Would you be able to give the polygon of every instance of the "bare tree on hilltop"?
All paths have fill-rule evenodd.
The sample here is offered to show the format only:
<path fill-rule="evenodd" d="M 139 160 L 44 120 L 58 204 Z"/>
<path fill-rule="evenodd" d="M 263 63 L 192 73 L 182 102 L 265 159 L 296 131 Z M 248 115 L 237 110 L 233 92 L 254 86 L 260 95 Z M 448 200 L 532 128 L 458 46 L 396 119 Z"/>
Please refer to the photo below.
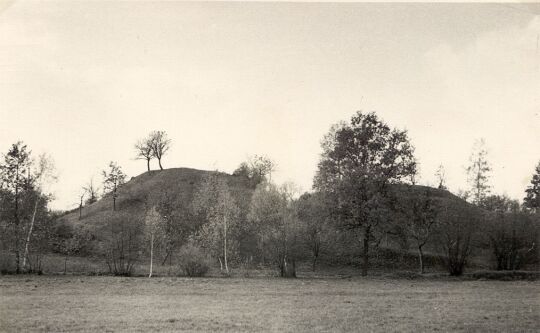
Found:
<path fill-rule="evenodd" d="M 152 131 L 144 138 L 139 140 L 135 145 L 135 149 L 136 155 L 135 159 L 146 160 L 147 164 L 147 171 L 150 171 L 150 162 L 153 158 L 157 158 L 160 169 L 163 170 L 161 162 L 162 157 L 167 153 L 171 146 L 171 140 L 167 136 L 166 131 Z"/>
<path fill-rule="evenodd" d="M 136 159 L 146 160 L 147 162 L 147 171 L 150 171 L 150 160 L 154 157 L 152 141 L 152 137 L 150 135 L 145 138 L 138 141 L 135 145 L 136 155 Z"/>
<path fill-rule="evenodd" d="M 152 149 L 152 154 L 158 161 L 159 166 L 162 171 L 163 169 L 161 162 L 162 158 L 171 147 L 171 140 L 169 140 L 165 131 L 153 131 L 150 135 L 150 142 Z"/>

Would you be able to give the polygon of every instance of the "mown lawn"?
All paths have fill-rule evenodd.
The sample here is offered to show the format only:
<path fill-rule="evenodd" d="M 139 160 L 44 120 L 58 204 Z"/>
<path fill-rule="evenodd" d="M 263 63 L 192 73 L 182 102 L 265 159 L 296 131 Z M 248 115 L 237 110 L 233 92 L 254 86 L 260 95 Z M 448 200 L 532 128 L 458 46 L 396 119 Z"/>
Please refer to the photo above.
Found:
<path fill-rule="evenodd" d="M 1 276 L 0 281 L 0 331 L 146 331 L 302 331 L 411 332 L 424 331 L 509 332 L 537 332 L 540 325 L 540 281 L 465 281 L 445 279 L 417 280 L 372 278 L 332 279 L 226 278 L 138 278 L 63 276 Z"/>

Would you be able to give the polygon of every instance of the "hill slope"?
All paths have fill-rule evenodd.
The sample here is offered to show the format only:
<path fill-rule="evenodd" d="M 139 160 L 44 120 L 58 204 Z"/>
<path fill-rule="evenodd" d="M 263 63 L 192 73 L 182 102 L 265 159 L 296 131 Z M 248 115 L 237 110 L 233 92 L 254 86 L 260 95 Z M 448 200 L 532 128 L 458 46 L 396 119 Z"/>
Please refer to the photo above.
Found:
<path fill-rule="evenodd" d="M 145 198 L 149 195 L 166 194 L 175 200 L 183 202 L 186 206 L 190 204 L 197 188 L 203 179 L 212 172 L 188 168 L 173 168 L 162 170 L 153 170 L 132 178 L 118 189 L 118 196 L 116 202 L 117 211 L 113 212 L 113 203 L 111 195 L 106 195 L 97 202 L 83 207 L 81 219 L 79 216 L 79 210 L 77 209 L 71 211 L 59 218 L 59 225 L 76 228 L 81 228 L 89 231 L 99 239 L 102 239 L 104 233 L 102 229 L 106 226 L 107 222 L 115 215 L 124 214 L 132 218 L 140 217 L 145 212 Z M 240 176 L 234 176 L 219 172 L 219 176 L 225 178 L 231 192 L 236 199 L 239 206 L 248 205 L 253 190 L 250 186 L 248 179 Z"/>

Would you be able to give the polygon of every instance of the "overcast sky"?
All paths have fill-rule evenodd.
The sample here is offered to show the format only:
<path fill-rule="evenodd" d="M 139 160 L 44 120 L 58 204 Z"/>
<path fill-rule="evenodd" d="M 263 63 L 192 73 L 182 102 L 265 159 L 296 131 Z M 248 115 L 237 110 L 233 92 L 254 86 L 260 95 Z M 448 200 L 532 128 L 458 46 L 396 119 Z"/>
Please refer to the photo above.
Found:
<path fill-rule="evenodd" d="M 37 154 L 48 151 L 54 158 L 61 177 L 53 189 L 57 198 L 52 207 L 63 209 L 75 207 L 81 186 L 92 177 L 101 182 L 100 172 L 111 160 L 118 161 L 130 178 L 145 171 L 145 161 L 134 161 L 133 143 L 153 129 L 166 130 L 174 145 L 163 161 L 165 167 L 187 167 L 231 171 L 251 154 L 267 154 L 277 162 L 276 182 L 292 180 L 309 191 L 320 154 L 320 140 L 334 122 L 349 119 L 356 110 L 375 111 L 390 125 L 408 130 L 421 167 L 421 183 L 434 184 L 437 165 L 445 165 L 450 190 L 466 189 L 465 168 L 475 139 L 485 138 L 493 168 L 492 179 L 493 191 L 520 199 L 540 158 L 540 12 L 538 5 L 407 4 L 211 3 L 184 3 L 36 2 L 1 3 L 0 8 L 0 149 L 4 154 L 13 142 L 23 140 Z"/>

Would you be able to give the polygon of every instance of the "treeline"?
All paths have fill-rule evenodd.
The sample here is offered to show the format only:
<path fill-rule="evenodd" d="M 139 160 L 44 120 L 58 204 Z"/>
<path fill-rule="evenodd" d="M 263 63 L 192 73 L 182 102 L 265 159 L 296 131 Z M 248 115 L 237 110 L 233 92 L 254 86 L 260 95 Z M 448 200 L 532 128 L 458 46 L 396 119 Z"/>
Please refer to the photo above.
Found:
<path fill-rule="evenodd" d="M 417 161 L 406 131 L 392 128 L 373 113 L 358 112 L 348 121 L 334 125 L 321 142 L 322 151 L 312 192 L 302 194 L 294 184 L 275 185 L 271 180 L 277 164 L 265 156 L 255 156 L 240 165 L 231 176 L 216 171 L 208 173 L 197 183 L 194 194 L 188 198 L 180 192 L 158 189 L 133 200 L 128 206 L 118 209 L 116 201 L 127 177 L 113 161 L 103 173 L 104 200 L 111 201 L 111 212 L 103 222 L 105 232 L 98 235 L 86 229 L 55 223 L 57 217 L 47 209 L 48 197 L 43 185 L 50 181 L 43 170 L 52 170 L 44 157 L 35 165 L 22 142 L 14 144 L 3 160 L 0 222 L 4 257 L 15 258 L 17 273 L 41 271 L 40 258 L 51 251 L 69 255 L 99 254 L 113 275 L 131 275 L 136 264 L 147 263 L 151 277 L 156 265 L 175 264 L 186 275 L 204 275 L 211 266 L 218 265 L 223 274 L 229 274 L 233 267 L 249 269 L 258 265 L 273 266 L 282 277 L 295 277 L 299 263 L 308 263 L 313 271 L 322 263 L 346 265 L 359 263 L 364 276 L 383 253 L 415 255 L 419 272 L 424 273 L 427 265 L 442 264 L 451 275 L 461 275 L 472 259 L 482 260 L 481 264 L 499 270 L 519 270 L 538 263 L 538 246 L 540 218 L 540 162 L 536 168 L 522 204 L 516 200 L 490 193 L 490 165 L 484 141 L 475 143 L 467 173 L 470 188 L 455 195 L 447 191 L 444 167 L 437 169 L 438 188 L 417 185 Z M 161 169 L 161 160 L 171 144 L 165 132 L 155 131 L 136 144 L 137 156 L 146 161 L 148 172 L 152 158 L 157 158 Z M 97 201 L 96 189 L 92 181 L 84 189 L 80 199 L 79 218 L 84 205 Z"/>

